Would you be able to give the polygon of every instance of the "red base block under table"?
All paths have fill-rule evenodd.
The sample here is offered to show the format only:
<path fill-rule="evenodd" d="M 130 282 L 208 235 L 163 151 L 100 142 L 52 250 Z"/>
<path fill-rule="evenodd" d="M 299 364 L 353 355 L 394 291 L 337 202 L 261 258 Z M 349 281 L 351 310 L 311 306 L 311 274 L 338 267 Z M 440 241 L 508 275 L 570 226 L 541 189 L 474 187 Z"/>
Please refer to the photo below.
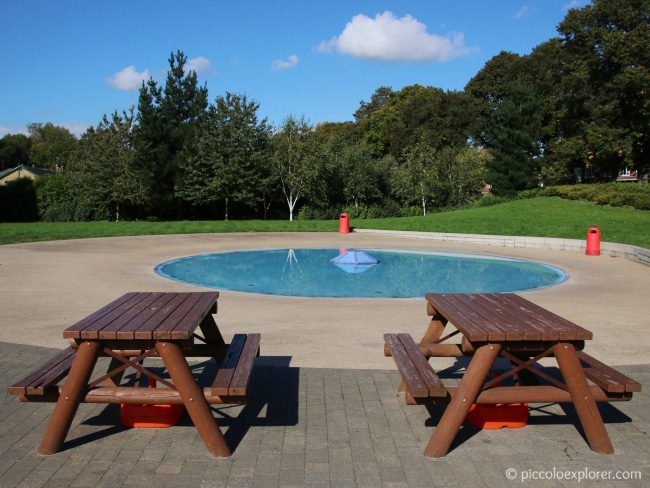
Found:
<path fill-rule="evenodd" d="M 528 419 L 529 413 L 528 408 L 528 404 L 473 404 L 470 408 L 467 418 L 468 421 L 478 429 L 485 429 L 518 428 L 525 427 L 528 423 Z"/>
<path fill-rule="evenodd" d="M 182 405 L 148 405 L 126 404 L 120 404 L 120 411 L 122 424 L 127 427 L 142 428 L 165 428 L 173 426 L 177 424 L 182 416 L 184 409 Z"/>

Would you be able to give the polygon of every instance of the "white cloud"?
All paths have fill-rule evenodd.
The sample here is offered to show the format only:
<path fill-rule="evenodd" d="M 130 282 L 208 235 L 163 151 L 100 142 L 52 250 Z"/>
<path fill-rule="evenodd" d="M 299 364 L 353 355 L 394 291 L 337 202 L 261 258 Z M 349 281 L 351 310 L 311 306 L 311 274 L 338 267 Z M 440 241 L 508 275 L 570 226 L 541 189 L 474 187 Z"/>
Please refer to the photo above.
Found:
<path fill-rule="evenodd" d="M 519 20 L 523 18 L 525 16 L 529 9 L 529 7 L 525 5 L 526 6 L 521 7 L 513 17 L 515 20 Z"/>
<path fill-rule="evenodd" d="M 54 125 L 66 128 L 77 137 L 79 137 L 92 125 L 87 123 L 71 121 L 66 122 L 52 122 Z M 7 134 L 20 134 L 29 135 L 29 133 L 26 126 L 18 127 L 16 126 L 0 125 L 0 138 Z"/>
<path fill-rule="evenodd" d="M 571 1 L 563 5 L 562 8 L 563 11 L 567 11 L 574 8 L 578 8 L 584 6 L 587 2 L 588 4 L 588 0 L 571 0 Z"/>
<path fill-rule="evenodd" d="M 26 127 L 19 127 L 4 125 L 0 125 L 0 137 L 2 137 L 8 134 L 19 134 L 28 135 L 28 132 Z"/>
<path fill-rule="evenodd" d="M 138 72 L 133 65 L 130 65 L 113 75 L 106 78 L 107 83 L 113 87 L 122 90 L 135 90 L 139 88 L 143 81 L 147 81 L 150 77 L 150 73 L 148 69 L 144 69 L 142 72 Z"/>
<path fill-rule="evenodd" d="M 205 75 L 213 73 L 213 69 L 210 63 L 210 60 L 202 56 L 198 56 L 187 60 L 184 68 L 184 72 L 187 73 L 190 71 L 195 71 L 197 75 Z"/>
<path fill-rule="evenodd" d="M 363 14 L 355 15 L 346 25 L 341 34 L 328 41 L 322 41 L 318 47 L 317 51 L 329 53 L 335 50 L 341 54 L 346 54 L 352 57 L 385 61 L 405 61 L 412 62 L 435 61 L 444 61 L 467 54 L 471 50 L 464 46 L 464 37 L 462 33 L 456 33 L 445 36 L 428 33 L 426 25 L 409 15 L 397 18 L 390 10 L 380 14 L 376 14 L 373 19 Z"/>
<path fill-rule="evenodd" d="M 84 134 L 89 127 L 91 127 L 91 124 L 81 122 L 77 122 L 71 121 L 73 122 L 63 122 L 55 124 L 66 128 L 77 137 L 79 137 Z"/>
<path fill-rule="evenodd" d="M 294 67 L 299 63 L 299 59 L 297 55 L 293 54 L 288 56 L 287 60 L 279 59 L 273 61 L 271 65 L 270 69 L 275 71 L 280 70 L 285 70 L 290 69 Z"/>

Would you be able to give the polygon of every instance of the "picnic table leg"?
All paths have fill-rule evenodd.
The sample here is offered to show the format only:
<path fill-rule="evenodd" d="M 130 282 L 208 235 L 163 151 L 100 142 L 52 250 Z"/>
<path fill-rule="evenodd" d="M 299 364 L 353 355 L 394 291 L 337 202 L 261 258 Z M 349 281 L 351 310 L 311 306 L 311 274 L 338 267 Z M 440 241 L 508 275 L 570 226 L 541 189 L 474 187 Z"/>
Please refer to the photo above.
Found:
<path fill-rule="evenodd" d="M 176 343 L 160 341 L 155 346 L 166 367 L 197 430 L 208 450 L 214 457 L 225 457 L 230 456 L 231 452 L 222 434 L 211 410 L 193 376 L 181 349 Z"/>
<path fill-rule="evenodd" d="M 472 404 L 476 399 L 490 369 L 501 350 L 501 344 L 487 344 L 477 349 L 463 377 L 436 427 L 424 452 L 424 456 L 438 458 L 446 454 L 463 423 Z"/>
<path fill-rule="evenodd" d="M 589 386 L 573 344 L 561 343 L 554 346 L 553 351 L 575 407 L 589 444 L 593 451 L 603 454 L 612 454 L 614 450 Z"/>
<path fill-rule="evenodd" d="M 37 452 L 44 455 L 53 454 L 59 451 L 66 437 L 96 363 L 101 347 L 101 343 L 97 341 L 91 341 L 80 344 L 66 381 L 63 386 Z"/>

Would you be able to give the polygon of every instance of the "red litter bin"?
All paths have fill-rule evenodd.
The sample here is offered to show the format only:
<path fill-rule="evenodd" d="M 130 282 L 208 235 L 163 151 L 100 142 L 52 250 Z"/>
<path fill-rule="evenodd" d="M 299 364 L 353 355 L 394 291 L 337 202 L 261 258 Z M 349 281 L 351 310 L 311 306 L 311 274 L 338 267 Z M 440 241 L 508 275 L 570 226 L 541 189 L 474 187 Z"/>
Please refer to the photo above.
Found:
<path fill-rule="evenodd" d="M 341 213 L 343 214 L 340 214 L 339 227 L 339 232 L 342 233 L 349 233 L 349 214 L 345 213 Z"/>
<path fill-rule="evenodd" d="M 599 227 L 590 227 L 587 232 L 586 251 L 586 255 L 593 256 L 600 256 L 600 244 L 601 232 Z"/>

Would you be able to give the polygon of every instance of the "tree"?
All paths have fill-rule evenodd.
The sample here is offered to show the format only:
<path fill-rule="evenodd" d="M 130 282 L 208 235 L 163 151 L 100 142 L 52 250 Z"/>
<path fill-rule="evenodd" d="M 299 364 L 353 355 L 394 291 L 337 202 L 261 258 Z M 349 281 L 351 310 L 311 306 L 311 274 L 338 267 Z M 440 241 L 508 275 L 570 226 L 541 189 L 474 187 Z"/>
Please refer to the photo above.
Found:
<path fill-rule="evenodd" d="M 45 124 L 39 123 L 33 123 L 28 125 L 28 131 L 30 135 L 31 145 L 29 152 L 29 158 L 32 165 L 44 168 L 54 169 L 58 166 L 64 168 L 70 162 L 78 143 L 76 137 L 66 128 L 54 125 L 49 122 Z"/>
<path fill-rule="evenodd" d="M 304 117 L 297 119 L 290 115 L 283 123 L 279 131 L 275 133 L 271 141 L 271 161 L 289 210 L 289 220 L 293 221 L 294 210 L 298 201 L 308 195 L 312 198 L 318 198 L 318 194 L 324 191 L 323 185 L 318 178 L 320 172 L 319 147 L 315 136 L 310 125 L 305 121 Z"/>
<path fill-rule="evenodd" d="M 506 194 L 534 186 L 541 171 L 541 165 L 539 158 L 541 151 L 540 141 L 542 116 L 541 111 L 541 102 L 534 92 L 531 86 L 520 78 L 512 84 L 510 92 L 497 106 L 491 116 L 486 132 L 484 144 L 491 149 L 493 159 L 488 162 L 487 171 L 488 182 L 492 184 L 495 194 Z"/>
<path fill-rule="evenodd" d="M 357 110 L 354 114 L 355 120 L 358 122 L 369 117 L 371 115 L 378 110 L 386 106 L 395 94 L 391 87 L 382 86 L 376 89 L 374 93 L 371 95 L 371 99 L 369 102 L 361 101 Z"/>
<path fill-rule="evenodd" d="M 169 60 L 169 69 L 164 87 L 158 86 L 157 82 L 151 79 L 140 87 L 135 145 L 140 162 L 147 167 L 153 176 L 150 213 L 163 218 L 179 217 L 181 213 L 180 203 L 175 197 L 175 190 L 180 178 L 180 165 L 191 156 L 193 149 L 190 142 L 194 140 L 194 132 L 205 115 L 208 104 L 207 86 L 199 87 L 196 72 L 184 69 L 188 58 L 180 51 L 171 54 Z"/>
<path fill-rule="evenodd" d="M 0 141 L 0 170 L 15 167 L 22 164 L 25 165 L 29 164 L 29 153 L 31 141 L 28 137 L 22 134 L 6 134 Z"/>
<path fill-rule="evenodd" d="M 565 57 L 560 88 L 561 110 L 556 113 L 563 130 L 555 145 L 561 146 L 568 140 L 574 147 L 583 146 L 584 150 L 580 152 L 569 150 L 562 153 L 574 153 L 577 158 L 569 163 L 572 167 L 588 167 L 597 176 L 613 178 L 621 167 L 628 165 L 643 171 L 648 168 L 650 113 L 650 73 L 649 30 L 650 6 L 648 0 L 596 0 L 591 4 L 579 9 L 570 10 L 558 28 Z"/>
<path fill-rule="evenodd" d="M 257 112 L 259 104 L 241 95 L 226 93 L 225 97 L 218 97 L 215 105 L 210 107 L 206 122 L 197 133 L 196 142 L 196 151 L 181 165 L 183 175 L 176 195 L 195 205 L 214 205 L 218 202 L 224 202 L 224 220 L 229 220 L 230 206 L 234 201 L 252 207 L 260 200 L 266 208 L 266 187 L 268 175 L 264 171 L 266 163 L 265 151 L 270 135 L 270 129 L 265 119 L 258 121 Z"/>
<path fill-rule="evenodd" d="M 407 149 L 404 157 L 404 161 L 396 170 L 393 177 L 393 185 L 394 193 L 406 204 L 417 202 L 421 205 L 423 215 L 427 215 L 427 206 L 439 196 L 442 183 L 436 163 L 436 151 L 423 137 L 412 147 Z"/>
<path fill-rule="evenodd" d="M 481 190 L 485 184 L 486 168 L 493 158 L 489 151 L 481 148 L 467 147 L 463 149 L 443 149 L 441 157 L 437 158 L 440 173 L 444 182 L 446 199 L 445 206 L 459 206 L 468 204 L 480 195 Z"/>
<path fill-rule="evenodd" d="M 136 158 L 133 142 L 134 138 L 133 125 L 134 120 L 133 107 L 121 115 L 116 112 L 109 118 L 104 116 L 101 123 L 94 129 L 90 128 L 82 138 L 78 164 L 72 169 L 78 189 L 81 210 L 94 218 L 110 216 L 119 222 L 122 208 L 133 207 L 145 204 L 149 182 L 149 175 Z"/>
<path fill-rule="evenodd" d="M 380 199 L 384 194 L 384 180 L 388 172 L 387 159 L 378 160 L 373 159 L 368 148 L 364 143 L 344 147 L 340 168 L 343 193 L 346 202 L 351 202 L 357 207 Z"/>
<path fill-rule="evenodd" d="M 446 146 L 460 147 L 465 146 L 477 122 L 476 114 L 478 104 L 475 98 L 462 92 L 446 92 L 438 88 L 412 85 L 392 94 L 389 98 L 383 99 L 380 105 L 358 121 L 364 137 L 364 141 L 369 145 L 373 155 L 378 158 L 388 153 L 398 159 L 403 156 L 405 148 L 415 145 L 424 136 L 436 150 Z"/>

